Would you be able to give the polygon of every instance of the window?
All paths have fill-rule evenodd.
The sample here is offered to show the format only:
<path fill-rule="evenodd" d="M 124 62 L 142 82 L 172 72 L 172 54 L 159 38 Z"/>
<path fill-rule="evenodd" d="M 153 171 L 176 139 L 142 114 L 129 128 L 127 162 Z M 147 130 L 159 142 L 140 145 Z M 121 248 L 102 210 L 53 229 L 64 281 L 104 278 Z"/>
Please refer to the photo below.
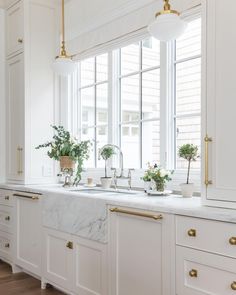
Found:
<path fill-rule="evenodd" d="M 93 148 L 89 160 L 86 164 L 89 167 L 98 167 L 99 165 L 97 162 L 97 153 L 99 148 L 108 142 L 108 54 L 104 54 L 99 56 L 85 60 L 80 63 L 80 102 L 81 122 L 79 132 L 81 136 L 81 140 L 85 140 L 90 139 L 93 143 Z"/>
<path fill-rule="evenodd" d="M 174 43 L 162 44 L 153 38 L 147 37 L 140 41 L 110 52 L 80 62 L 79 69 L 80 118 L 79 131 L 82 140 L 93 139 L 94 145 L 90 160 L 86 163 L 87 167 L 103 167 L 103 163 L 97 162 L 97 153 L 99 148 L 108 142 L 120 145 L 124 155 L 124 168 L 145 168 L 148 162 L 154 162 L 178 170 L 186 169 L 186 163 L 178 158 L 177 152 L 180 145 L 187 143 L 192 143 L 198 145 L 200 150 L 201 94 L 201 19 L 196 17 L 190 21 L 186 33 Z M 200 171 L 200 160 L 192 164 L 195 171 Z M 116 113 L 111 114 L 108 109 Z"/>

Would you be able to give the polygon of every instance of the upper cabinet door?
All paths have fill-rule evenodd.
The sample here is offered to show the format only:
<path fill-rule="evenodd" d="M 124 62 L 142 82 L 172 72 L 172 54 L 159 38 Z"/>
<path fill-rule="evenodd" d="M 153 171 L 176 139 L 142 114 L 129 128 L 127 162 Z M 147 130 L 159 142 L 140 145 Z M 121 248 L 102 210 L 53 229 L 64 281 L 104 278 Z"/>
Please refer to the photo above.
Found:
<path fill-rule="evenodd" d="M 235 170 L 236 164 L 236 159 L 235 155 L 236 147 L 236 77 L 235 73 L 236 65 L 236 60 L 235 56 L 236 50 L 236 17 L 235 19 L 236 4 L 236 0 L 227 0 L 223 1 L 213 0 L 203 0 L 205 14 L 203 23 L 205 44 L 204 64 L 205 72 L 203 79 L 204 88 L 203 86 L 203 127 L 205 127 L 203 138 L 203 167 L 205 167 L 203 180 L 204 184 L 204 199 L 206 203 L 211 205 L 229 207 L 236 206 L 236 174 Z M 207 134 L 209 138 L 204 138 Z"/>
<path fill-rule="evenodd" d="M 6 26 L 7 32 L 6 30 L 7 44 L 7 49 L 6 47 L 7 52 L 7 56 L 13 55 L 15 54 L 23 51 L 23 41 L 24 43 L 23 34 L 24 29 L 23 26 L 23 4 L 21 0 L 20 2 L 18 2 L 7 10 L 6 17 Z"/>

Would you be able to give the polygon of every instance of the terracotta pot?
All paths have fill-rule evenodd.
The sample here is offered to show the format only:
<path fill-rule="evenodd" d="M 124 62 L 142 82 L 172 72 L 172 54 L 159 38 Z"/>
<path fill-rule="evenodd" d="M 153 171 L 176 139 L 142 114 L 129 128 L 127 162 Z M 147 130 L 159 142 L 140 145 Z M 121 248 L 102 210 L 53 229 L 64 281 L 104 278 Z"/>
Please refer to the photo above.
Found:
<path fill-rule="evenodd" d="M 75 162 L 68 156 L 64 156 L 60 157 L 60 167 L 62 171 L 67 169 L 70 170 L 74 170 L 75 168 Z"/>

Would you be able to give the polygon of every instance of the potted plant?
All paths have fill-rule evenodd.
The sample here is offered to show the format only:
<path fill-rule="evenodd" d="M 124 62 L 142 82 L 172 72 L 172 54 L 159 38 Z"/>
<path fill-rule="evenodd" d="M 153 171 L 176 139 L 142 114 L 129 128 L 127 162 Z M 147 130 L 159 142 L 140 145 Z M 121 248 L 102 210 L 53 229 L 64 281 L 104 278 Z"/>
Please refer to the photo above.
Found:
<path fill-rule="evenodd" d="M 101 177 L 101 182 L 102 188 L 106 189 L 110 188 L 112 181 L 112 177 L 108 177 L 107 171 L 107 167 L 108 161 L 115 153 L 114 148 L 111 146 L 107 146 L 103 148 L 102 147 L 100 154 L 102 158 L 105 162 L 105 177 Z"/>
<path fill-rule="evenodd" d="M 69 132 L 65 130 L 63 126 L 52 126 L 55 132 L 52 140 L 44 144 L 37 146 L 36 149 L 45 148 L 49 148 L 49 151 L 47 153 L 50 158 L 60 162 L 61 172 L 66 170 L 71 171 L 75 171 L 75 165 L 77 164 L 76 174 L 73 185 L 78 185 L 81 179 L 82 168 L 84 160 L 89 158 L 90 145 L 90 141 L 83 141 L 79 142 L 74 138 L 73 138 Z"/>
<path fill-rule="evenodd" d="M 148 192 L 151 188 L 151 180 L 152 182 L 151 173 L 151 166 L 149 162 L 148 164 L 148 168 L 145 172 L 143 177 L 141 177 L 141 181 L 142 179 L 144 183 L 144 192 Z"/>
<path fill-rule="evenodd" d="M 198 151 L 198 147 L 196 145 L 190 144 L 185 144 L 181 146 L 178 151 L 178 156 L 188 161 L 187 178 L 187 179 L 186 183 L 180 184 L 181 189 L 183 198 L 184 197 L 192 197 L 194 190 L 194 184 L 189 182 L 190 178 L 190 172 L 191 162 L 192 162 L 196 161 L 199 157 Z"/>

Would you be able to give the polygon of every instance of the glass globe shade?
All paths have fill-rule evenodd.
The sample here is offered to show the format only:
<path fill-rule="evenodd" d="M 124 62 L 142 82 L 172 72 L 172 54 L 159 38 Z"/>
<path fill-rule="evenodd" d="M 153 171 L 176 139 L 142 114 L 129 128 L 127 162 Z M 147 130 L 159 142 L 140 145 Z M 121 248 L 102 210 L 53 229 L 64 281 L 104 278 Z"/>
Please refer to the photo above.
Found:
<path fill-rule="evenodd" d="M 172 13 L 167 13 L 169 14 L 162 14 L 156 17 L 156 19 L 153 23 L 149 25 L 148 30 L 151 35 L 157 39 L 161 41 L 165 41 L 165 42 L 177 39 L 179 37 L 184 33 L 187 27 L 187 23 L 180 18 L 181 17 L 176 14 Z"/>
<path fill-rule="evenodd" d="M 56 74 L 63 76 L 67 76 L 73 73 L 76 69 L 76 63 L 75 63 L 68 57 L 60 57 L 56 58 L 53 64 L 53 69 Z"/>

